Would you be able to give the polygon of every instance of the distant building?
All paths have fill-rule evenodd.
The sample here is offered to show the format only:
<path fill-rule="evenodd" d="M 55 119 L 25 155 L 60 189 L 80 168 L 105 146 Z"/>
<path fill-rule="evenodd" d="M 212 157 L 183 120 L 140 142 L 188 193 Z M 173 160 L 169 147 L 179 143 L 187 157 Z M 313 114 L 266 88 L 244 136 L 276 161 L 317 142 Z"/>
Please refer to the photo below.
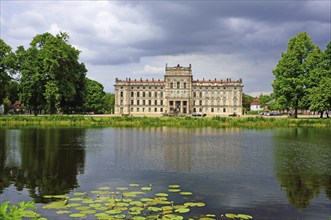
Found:
<path fill-rule="evenodd" d="M 0 114 L 4 114 L 4 105 L 2 105 L 4 104 L 0 105 Z"/>
<path fill-rule="evenodd" d="M 175 114 L 188 115 L 197 112 L 209 115 L 227 115 L 235 113 L 241 116 L 242 112 L 242 91 L 243 87 L 242 80 L 233 80 L 229 79 L 223 80 L 212 79 L 206 80 L 193 80 L 191 65 L 188 67 L 183 67 L 179 65 L 173 67 L 166 67 L 165 70 L 164 80 L 156 80 L 152 79 L 140 80 L 128 78 L 124 80 L 115 79 L 115 114 L 128 115 L 144 115 L 148 116 L 168 114 Z"/>
<path fill-rule="evenodd" d="M 263 110 L 259 104 L 259 100 L 260 99 L 256 98 L 251 102 L 250 106 L 250 110 L 253 111 L 259 111 Z"/>
<path fill-rule="evenodd" d="M 9 112 L 14 113 L 24 113 L 25 111 L 25 107 L 18 101 L 16 101 L 13 105 L 9 106 Z"/>

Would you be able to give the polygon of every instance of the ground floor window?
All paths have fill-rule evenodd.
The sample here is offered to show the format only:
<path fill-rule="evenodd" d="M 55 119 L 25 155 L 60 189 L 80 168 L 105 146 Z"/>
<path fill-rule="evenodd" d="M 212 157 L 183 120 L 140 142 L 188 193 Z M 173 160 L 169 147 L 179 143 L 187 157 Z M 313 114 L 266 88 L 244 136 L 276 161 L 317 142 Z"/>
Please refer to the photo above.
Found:
<path fill-rule="evenodd" d="M 157 112 L 157 108 L 156 109 L 155 107 L 154 112 Z"/>
<path fill-rule="evenodd" d="M 226 112 L 226 108 L 223 108 L 223 112 L 225 113 Z"/>

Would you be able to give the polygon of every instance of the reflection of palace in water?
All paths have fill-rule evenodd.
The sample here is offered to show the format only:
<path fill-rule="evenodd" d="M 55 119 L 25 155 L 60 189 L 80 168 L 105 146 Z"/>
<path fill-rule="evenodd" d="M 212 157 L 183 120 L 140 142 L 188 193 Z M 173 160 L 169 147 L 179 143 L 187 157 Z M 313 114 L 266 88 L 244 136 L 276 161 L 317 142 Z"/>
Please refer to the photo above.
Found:
<path fill-rule="evenodd" d="M 125 167 L 128 169 L 158 170 L 175 171 L 193 171 L 198 172 L 223 170 L 224 171 L 231 171 L 240 169 L 241 164 L 240 162 L 243 152 L 238 143 L 237 145 L 233 143 L 233 140 L 229 141 L 227 134 L 241 130 L 237 129 L 224 130 L 216 131 L 210 128 L 192 129 L 186 129 L 164 128 L 138 129 L 127 130 L 121 133 L 121 129 L 117 130 L 115 137 L 116 141 L 113 158 L 117 167 Z"/>

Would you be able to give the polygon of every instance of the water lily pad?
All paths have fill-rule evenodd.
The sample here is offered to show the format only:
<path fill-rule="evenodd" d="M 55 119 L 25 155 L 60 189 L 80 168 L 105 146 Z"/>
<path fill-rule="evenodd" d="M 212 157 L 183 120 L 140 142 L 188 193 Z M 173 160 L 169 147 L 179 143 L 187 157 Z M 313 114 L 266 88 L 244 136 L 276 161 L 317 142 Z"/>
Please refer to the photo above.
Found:
<path fill-rule="evenodd" d="M 35 218 L 40 216 L 40 214 L 38 214 L 35 212 L 31 210 L 24 210 L 23 216 L 27 218 Z"/>
<path fill-rule="evenodd" d="M 229 213 L 225 214 L 226 217 L 232 219 L 238 218 L 237 217 L 237 215 L 232 213 Z"/>
<path fill-rule="evenodd" d="M 110 190 L 112 188 L 105 186 L 104 187 L 100 187 L 99 190 Z"/>
<path fill-rule="evenodd" d="M 150 202 L 154 200 L 151 198 L 141 198 L 140 201 L 143 202 Z"/>
<path fill-rule="evenodd" d="M 121 207 L 129 206 L 129 203 L 121 202 L 119 202 L 115 205 Z"/>
<path fill-rule="evenodd" d="M 136 220 L 145 220 L 146 218 L 147 217 L 139 216 L 135 216 L 131 219 Z"/>
<path fill-rule="evenodd" d="M 75 207 L 75 209 L 81 211 L 90 209 L 90 207 L 86 206 L 78 206 L 80 207 Z"/>
<path fill-rule="evenodd" d="M 61 200 L 62 201 L 55 201 L 42 207 L 44 209 L 66 209 L 68 207 L 66 202 Z"/>
<path fill-rule="evenodd" d="M 96 213 L 98 214 L 94 214 L 94 216 L 103 218 L 107 218 L 110 216 L 106 213 Z"/>
<path fill-rule="evenodd" d="M 68 206 L 69 208 L 73 207 L 77 207 L 82 205 L 79 203 L 70 203 Z"/>
<path fill-rule="evenodd" d="M 249 220 L 253 218 L 252 216 L 244 214 L 237 214 L 237 217 L 244 220 Z"/>
<path fill-rule="evenodd" d="M 64 214 L 68 214 L 71 212 L 68 210 L 59 210 L 55 212 L 57 213 L 55 214 L 61 214 L 59 215 Z"/>
<path fill-rule="evenodd" d="M 180 194 L 183 195 L 187 195 L 185 196 L 190 195 L 194 194 L 191 192 L 189 192 L 185 191 L 187 192 L 181 191 Z"/>
<path fill-rule="evenodd" d="M 66 199 L 70 198 L 66 195 L 45 195 L 42 197 L 47 198 L 51 198 L 62 199 Z"/>
<path fill-rule="evenodd" d="M 129 203 L 131 204 L 129 205 L 141 206 L 144 204 L 140 201 L 133 201 Z"/>
<path fill-rule="evenodd" d="M 167 187 L 172 188 L 180 188 L 180 185 L 177 185 L 173 184 L 175 185 L 170 185 Z"/>
<path fill-rule="evenodd" d="M 158 212 L 162 211 L 162 208 L 156 207 L 150 206 L 152 207 L 148 207 L 148 209 L 149 211 Z"/>
<path fill-rule="evenodd" d="M 115 210 L 111 210 L 104 212 L 111 215 L 113 215 L 118 214 L 122 212 L 122 211 L 114 209 Z"/>
<path fill-rule="evenodd" d="M 101 204 L 90 204 L 89 206 L 93 208 L 101 207 Z"/>
<path fill-rule="evenodd" d="M 140 184 L 132 183 L 130 184 L 129 185 L 129 186 L 134 187 L 138 187 L 139 185 Z"/>
<path fill-rule="evenodd" d="M 169 189 L 168 192 L 172 192 L 173 193 L 182 191 L 179 189 Z"/>
<path fill-rule="evenodd" d="M 188 208 L 179 208 L 181 209 L 177 209 L 174 211 L 181 214 L 189 212 L 191 210 Z"/>
<path fill-rule="evenodd" d="M 118 215 L 113 216 L 117 219 L 122 219 L 126 218 L 126 215 L 122 214 Z"/>
<path fill-rule="evenodd" d="M 86 214 L 82 213 L 75 213 L 68 215 L 72 218 L 82 218 L 86 216 Z"/>
<path fill-rule="evenodd" d="M 205 205 L 205 203 L 201 202 L 199 202 L 195 205 L 198 207 L 204 207 Z"/>
<path fill-rule="evenodd" d="M 118 187 L 115 189 L 122 191 L 128 190 L 128 188 L 126 187 Z"/>
<path fill-rule="evenodd" d="M 152 189 L 152 187 L 142 187 L 141 190 L 146 191 L 151 191 Z"/>
<path fill-rule="evenodd" d="M 158 193 L 154 195 L 157 195 L 155 196 L 163 197 L 167 197 L 169 195 L 166 193 Z"/>
<path fill-rule="evenodd" d="M 180 216 L 173 214 L 168 214 L 164 216 L 165 217 L 161 219 L 166 219 L 169 220 L 167 219 L 176 220 L 180 220 L 185 219 L 181 216 Z"/>

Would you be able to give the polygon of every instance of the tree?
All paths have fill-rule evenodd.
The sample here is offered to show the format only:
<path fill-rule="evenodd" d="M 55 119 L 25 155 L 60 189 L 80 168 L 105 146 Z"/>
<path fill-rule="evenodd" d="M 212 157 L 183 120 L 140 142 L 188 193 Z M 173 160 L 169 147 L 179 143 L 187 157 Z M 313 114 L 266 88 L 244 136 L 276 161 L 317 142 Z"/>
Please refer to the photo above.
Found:
<path fill-rule="evenodd" d="M 253 101 L 254 97 L 251 96 L 247 94 L 243 93 L 242 96 L 242 105 L 245 110 L 245 111 L 249 111 L 250 109 L 251 102 Z"/>
<path fill-rule="evenodd" d="M 265 108 L 263 107 L 267 104 L 266 103 L 272 100 L 272 96 L 270 95 L 265 95 L 261 94 L 259 97 L 259 104 L 261 108 Z"/>
<path fill-rule="evenodd" d="M 281 58 L 273 71 L 274 76 L 275 74 L 275 79 L 272 85 L 273 87 L 274 94 L 278 102 L 286 108 L 294 110 L 294 117 L 297 117 L 298 108 L 305 106 L 304 98 L 307 92 L 307 79 L 311 70 L 311 67 L 307 65 L 306 59 L 313 51 L 318 49 L 312 42 L 309 36 L 304 32 L 298 34 L 289 41 L 287 51 L 282 54 Z M 311 65 L 315 64 L 312 61 Z"/>
<path fill-rule="evenodd" d="M 320 59 L 319 65 L 311 72 L 310 78 L 311 86 L 308 93 L 308 98 L 307 98 L 310 103 L 309 110 L 316 111 L 320 112 L 320 117 L 323 118 L 323 111 L 327 112 L 331 109 L 331 89 L 330 91 L 331 85 L 331 41 L 330 41 L 323 55 L 319 55 Z M 328 112 L 327 117 L 329 117 Z"/>
<path fill-rule="evenodd" d="M 48 32 L 34 37 L 27 50 L 20 49 L 19 58 L 22 61 L 20 66 L 22 74 L 21 81 L 21 98 L 24 104 L 32 109 L 36 115 L 39 110 L 46 109 L 51 114 L 62 111 L 68 113 L 81 109 L 83 104 L 86 69 L 84 64 L 78 61 L 80 51 L 71 46 L 68 42 L 69 37 L 67 33 L 61 33 L 54 36 Z"/>
<path fill-rule="evenodd" d="M 105 112 L 107 113 L 114 114 L 115 106 L 115 94 L 110 93 L 106 93 L 103 98 L 104 108 L 105 106 Z"/>
<path fill-rule="evenodd" d="M 105 109 L 104 103 L 104 99 L 103 101 L 105 94 L 104 89 L 102 85 L 96 81 L 86 78 L 85 83 L 87 84 L 85 85 L 86 93 L 84 106 L 84 110 L 87 112 L 104 113 Z"/>
<path fill-rule="evenodd" d="M 15 59 L 15 55 L 12 51 L 12 48 L 5 43 L 1 38 L 0 40 L 0 90 L 0 104 L 2 104 L 5 98 L 9 96 L 11 96 L 10 92 L 12 88 L 11 87 L 12 76 L 16 73 Z M 13 101 L 17 101 L 15 100 L 10 100 Z"/>

